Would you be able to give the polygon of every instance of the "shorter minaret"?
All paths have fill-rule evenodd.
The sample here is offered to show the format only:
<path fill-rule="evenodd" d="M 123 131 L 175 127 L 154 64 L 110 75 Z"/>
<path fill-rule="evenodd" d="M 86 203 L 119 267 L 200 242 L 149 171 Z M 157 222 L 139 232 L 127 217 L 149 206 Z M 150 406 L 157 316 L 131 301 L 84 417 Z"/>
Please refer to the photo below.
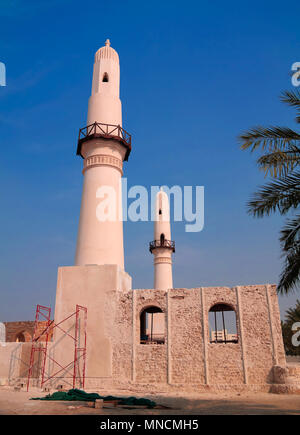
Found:
<path fill-rule="evenodd" d="M 170 217 L 170 211 L 168 195 L 161 189 L 156 195 L 155 213 L 154 236 L 154 241 L 150 242 L 150 251 L 154 256 L 154 288 L 164 290 L 173 288 L 172 269 L 172 253 L 175 252 L 175 242 L 171 240 Z"/>

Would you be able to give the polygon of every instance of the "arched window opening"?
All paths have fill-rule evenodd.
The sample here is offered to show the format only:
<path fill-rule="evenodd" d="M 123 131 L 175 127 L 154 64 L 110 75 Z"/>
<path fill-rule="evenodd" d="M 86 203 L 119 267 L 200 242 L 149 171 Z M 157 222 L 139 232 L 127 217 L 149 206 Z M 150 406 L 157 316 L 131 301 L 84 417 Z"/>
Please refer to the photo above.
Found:
<path fill-rule="evenodd" d="M 159 215 L 162 215 L 162 211 L 163 210 L 159 209 Z"/>
<path fill-rule="evenodd" d="M 21 333 L 17 334 L 16 338 L 16 342 L 23 342 L 27 341 L 25 339 L 25 334 L 24 336 L 23 332 L 19 332 Z"/>
<path fill-rule="evenodd" d="M 109 82 L 109 78 L 108 73 L 105 72 L 103 76 L 102 82 Z"/>
<path fill-rule="evenodd" d="M 165 235 L 162 233 L 160 236 L 160 245 L 163 246 L 164 246 L 165 240 Z"/>
<path fill-rule="evenodd" d="M 159 307 L 152 306 L 143 310 L 140 315 L 140 344 L 165 344 L 165 317 L 163 312 Z"/>
<path fill-rule="evenodd" d="M 16 342 L 27 342 L 31 341 L 31 335 L 28 331 L 24 330 L 16 334 L 15 339 Z"/>
<path fill-rule="evenodd" d="M 236 314 L 234 309 L 230 305 L 224 304 L 217 304 L 210 308 L 209 315 L 209 334 L 211 343 L 238 343 L 237 325 Z"/>

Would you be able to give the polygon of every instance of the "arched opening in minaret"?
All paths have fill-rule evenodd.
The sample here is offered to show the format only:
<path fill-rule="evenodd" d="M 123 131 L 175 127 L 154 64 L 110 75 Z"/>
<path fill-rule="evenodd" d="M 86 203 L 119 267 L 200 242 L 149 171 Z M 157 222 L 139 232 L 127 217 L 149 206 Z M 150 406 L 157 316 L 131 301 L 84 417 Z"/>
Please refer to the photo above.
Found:
<path fill-rule="evenodd" d="M 103 82 L 109 82 L 109 77 L 107 72 L 106 71 L 103 75 L 102 83 Z"/>
<path fill-rule="evenodd" d="M 160 245 L 163 246 L 164 246 L 165 242 L 165 235 L 162 233 L 160 236 Z"/>
<path fill-rule="evenodd" d="M 209 311 L 209 333 L 210 343 L 238 343 L 237 322 L 236 314 L 234 309 L 231 305 L 227 304 L 220 303 L 212 306 Z"/>
<path fill-rule="evenodd" d="M 151 306 L 146 308 L 141 312 L 140 317 L 140 344 L 165 344 L 165 316 L 162 310 L 158 307 L 154 306 Z"/>

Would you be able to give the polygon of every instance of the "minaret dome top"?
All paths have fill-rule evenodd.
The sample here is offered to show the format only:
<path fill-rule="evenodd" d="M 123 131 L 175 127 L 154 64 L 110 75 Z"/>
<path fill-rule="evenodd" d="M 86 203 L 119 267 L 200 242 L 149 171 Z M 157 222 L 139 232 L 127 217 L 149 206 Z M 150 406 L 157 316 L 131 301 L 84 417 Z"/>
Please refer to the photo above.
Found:
<path fill-rule="evenodd" d="M 95 62 L 97 62 L 101 60 L 102 59 L 110 59 L 118 63 L 119 63 L 119 58 L 118 54 L 111 46 L 110 40 L 108 38 L 105 43 L 105 46 L 102 47 L 96 52 L 95 57 Z"/>

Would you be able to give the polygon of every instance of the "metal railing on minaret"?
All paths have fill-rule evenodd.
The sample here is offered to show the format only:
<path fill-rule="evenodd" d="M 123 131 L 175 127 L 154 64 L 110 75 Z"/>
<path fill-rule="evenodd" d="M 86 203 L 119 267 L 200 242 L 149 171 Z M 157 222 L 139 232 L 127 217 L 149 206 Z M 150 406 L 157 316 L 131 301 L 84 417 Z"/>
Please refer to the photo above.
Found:
<path fill-rule="evenodd" d="M 81 148 L 83 143 L 96 138 L 113 139 L 117 140 L 123 144 L 127 150 L 124 160 L 127 161 L 131 151 L 131 135 L 124 129 L 119 125 L 107 124 L 96 122 L 80 129 L 78 138 L 77 155 L 83 157 L 81 153 Z"/>
<path fill-rule="evenodd" d="M 149 251 L 152 253 L 153 250 L 157 248 L 162 248 L 171 249 L 174 254 L 175 252 L 175 241 L 162 239 L 164 240 L 155 240 L 150 242 L 149 245 Z"/>

